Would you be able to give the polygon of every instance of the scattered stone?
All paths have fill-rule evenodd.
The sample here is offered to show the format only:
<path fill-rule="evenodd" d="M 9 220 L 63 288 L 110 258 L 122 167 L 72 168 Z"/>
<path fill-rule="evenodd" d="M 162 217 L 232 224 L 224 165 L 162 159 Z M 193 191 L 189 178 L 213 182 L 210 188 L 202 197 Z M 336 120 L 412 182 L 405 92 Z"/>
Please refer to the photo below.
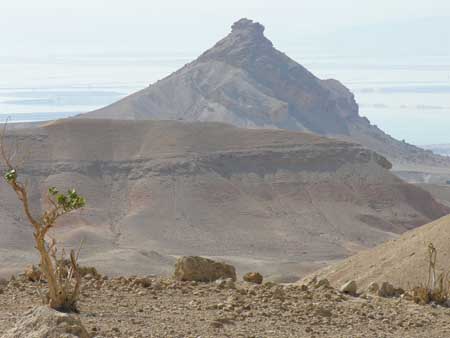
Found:
<path fill-rule="evenodd" d="M 1 338 L 82 338 L 91 338 L 79 319 L 76 315 L 58 312 L 45 306 L 40 306 L 30 311 L 23 316 L 12 329 L 5 333 Z"/>
<path fill-rule="evenodd" d="M 312 286 L 316 285 L 317 281 L 317 276 L 315 276 L 311 279 L 309 281 L 308 279 L 307 286 Z"/>
<path fill-rule="evenodd" d="M 326 288 L 330 287 L 330 283 L 328 279 L 320 279 L 320 280 L 316 282 L 315 287 L 316 288 Z"/>
<path fill-rule="evenodd" d="M 79 272 L 82 277 L 87 277 L 85 276 L 90 275 L 90 278 L 93 279 L 101 279 L 102 277 L 95 267 L 87 266 L 80 266 L 79 268 Z"/>
<path fill-rule="evenodd" d="M 348 282 L 341 286 L 340 291 L 343 293 L 348 294 L 353 296 L 357 295 L 357 284 L 356 282 L 352 280 L 353 281 L 348 281 Z"/>
<path fill-rule="evenodd" d="M 250 283 L 258 284 L 262 284 L 263 280 L 263 276 L 260 273 L 256 272 L 248 272 L 243 276 L 243 280 Z"/>
<path fill-rule="evenodd" d="M 315 311 L 315 313 L 317 316 L 326 317 L 330 317 L 332 316 L 332 312 L 329 310 L 322 307 L 317 307 Z"/>
<path fill-rule="evenodd" d="M 280 286 L 278 286 L 273 289 L 272 298 L 282 300 L 286 299 L 285 298 L 285 293 L 282 287 Z"/>
<path fill-rule="evenodd" d="M 219 321 L 215 320 L 213 321 L 211 321 L 210 326 L 214 328 L 223 328 L 224 325 Z"/>
<path fill-rule="evenodd" d="M 227 279 L 225 278 L 230 278 L 234 281 L 236 281 L 236 275 L 235 268 L 231 265 L 224 263 L 197 256 L 186 256 L 178 259 L 175 266 L 174 278 L 180 281 L 188 281 L 209 282 L 214 281 L 220 278 Z"/>
<path fill-rule="evenodd" d="M 134 279 L 131 283 L 131 285 L 135 286 L 139 286 L 143 288 L 147 288 L 151 287 L 152 284 L 152 280 L 149 278 L 145 278 L 146 277 L 142 278 L 138 278 Z"/>
<path fill-rule="evenodd" d="M 151 336 L 158 337 L 217 337 L 221 336 L 254 338 L 261 337 L 273 338 L 320 337 L 369 337 L 448 337 L 447 329 L 450 325 L 448 310 L 433 299 L 429 298 L 428 306 L 414 305 L 411 290 L 400 299 L 392 298 L 367 297 L 353 298 L 331 287 L 326 287 L 327 283 L 319 281 L 309 287 L 293 284 L 262 283 L 262 285 L 221 278 L 212 283 L 185 282 L 163 277 L 150 278 L 144 277 L 116 277 L 107 281 L 91 279 L 84 279 L 81 304 L 83 324 L 93 338 L 143 338 Z M 42 331 L 37 322 L 46 322 L 45 318 L 30 323 L 27 329 L 8 336 L 15 324 L 17 329 L 29 315 L 30 306 L 41 303 L 40 295 L 44 294 L 47 288 L 46 283 L 30 283 L 24 278 L 18 278 L 9 284 L 18 286 L 4 288 L 4 294 L 0 294 L 0 338 L 84 338 L 77 325 L 69 324 L 63 319 L 55 334 Z M 141 286 L 143 280 L 151 285 L 146 289 Z M 95 286 L 101 282 L 102 286 L 100 290 Z M 155 285 L 159 286 L 161 290 L 155 291 Z M 394 294 L 400 290 L 394 288 Z"/>
<path fill-rule="evenodd" d="M 34 282 L 40 281 L 42 277 L 42 273 L 40 269 L 34 265 L 31 265 L 27 267 L 24 273 L 25 276 L 29 281 Z"/>
<path fill-rule="evenodd" d="M 405 290 L 401 288 L 395 288 L 394 291 L 396 297 L 400 296 L 404 294 L 405 294 Z"/>
<path fill-rule="evenodd" d="M 225 279 L 222 278 L 218 279 L 215 282 L 218 287 L 224 289 L 234 289 L 236 288 L 235 283 L 233 280 L 234 279 L 229 278 Z"/>
<path fill-rule="evenodd" d="M 394 296 L 395 294 L 395 289 L 392 284 L 391 284 L 387 282 L 383 282 L 381 286 L 378 291 L 378 296 L 383 297 L 389 298 Z"/>
<path fill-rule="evenodd" d="M 367 290 L 369 293 L 373 294 L 377 294 L 380 288 L 379 287 L 378 283 L 374 282 L 371 282 L 368 287 Z"/>

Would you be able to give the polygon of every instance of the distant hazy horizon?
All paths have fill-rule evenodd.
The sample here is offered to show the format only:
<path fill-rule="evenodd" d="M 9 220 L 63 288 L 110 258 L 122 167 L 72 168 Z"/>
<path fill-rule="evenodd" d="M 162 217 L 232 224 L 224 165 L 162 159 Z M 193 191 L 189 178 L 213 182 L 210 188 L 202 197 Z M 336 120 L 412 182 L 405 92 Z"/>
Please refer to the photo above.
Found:
<path fill-rule="evenodd" d="M 21 0 L 0 5 L 0 35 L 3 46 L 0 50 L 0 119 L 8 115 L 27 121 L 49 117 L 63 117 L 99 108 L 168 75 L 196 57 L 228 33 L 233 22 L 244 16 L 259 21 L 266 26 L 266 34 L 273 42 L 275 46 L 322 78 L 336 78 L 354 91 L 361 113 L 391 135 L 417 145 L 450 143 L 450 134 L 446 127 L 450 125 L 450 12 L 450 1 L 358 1 L 345 0 L 338 2 L 319 0 L 314 2 L 296 1 L 266 1 L 263 8 L 257 1 L 214 3 L 200 0 L 180 4 L 172 0 L 161 2 L 84 0 L 68 3 L 51 0 L 30 3 Z"/>

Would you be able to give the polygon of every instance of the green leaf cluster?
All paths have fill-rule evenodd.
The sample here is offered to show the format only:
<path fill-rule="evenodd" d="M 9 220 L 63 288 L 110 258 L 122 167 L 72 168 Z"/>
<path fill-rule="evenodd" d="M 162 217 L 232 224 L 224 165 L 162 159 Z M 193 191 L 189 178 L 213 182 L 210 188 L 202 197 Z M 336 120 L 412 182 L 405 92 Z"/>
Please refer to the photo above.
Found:
<path fill-rule="evenodd" d="M 66 212 L 78 209 L 84 207 L 86 203 L 85 198 L 79 195 L 78 194 L 75 189 L 71 189 L 65 194 L 60 193 L 54 186 L 48 189 L 50 195 L 55 197 L 56 203 Z"/>
<path fill-rule="evenodd" d="M 12 170 L 8 170 L 4 175 L 5 180 L 8 182 L 12 182 L 16 180 L 17 178 L 17 173 L 15 169 L 10 169 Z"/>

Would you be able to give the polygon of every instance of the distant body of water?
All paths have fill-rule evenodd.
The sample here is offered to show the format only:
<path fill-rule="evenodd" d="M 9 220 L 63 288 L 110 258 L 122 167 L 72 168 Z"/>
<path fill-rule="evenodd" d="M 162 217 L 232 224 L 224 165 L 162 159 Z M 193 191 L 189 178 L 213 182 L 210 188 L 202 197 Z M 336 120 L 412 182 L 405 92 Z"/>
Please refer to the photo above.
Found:
<path fill-rule="evenodd" d="M 168 75 L 192 60 L 194 56 L 177 57 L 103 58 L 98 57 L 56 58 L 50 61 L 45 59 L 26 59 L 0 60 L 0 120 L 10 117 L 12 122 L 52 120 L 91 111 L 114 102 Z M 360 106 L 360 114 L 367 117 L 385 131 L 398 139 L 403 139 L 414 144 L 431 144 L 450 143 L 450 59 L 443 57 L 431 57 L 388 59 L 376 59 L 346 56 L 315 55 L 301 56 L 291 56 L 321 78 L 336 78 L 353 91 Z"/>

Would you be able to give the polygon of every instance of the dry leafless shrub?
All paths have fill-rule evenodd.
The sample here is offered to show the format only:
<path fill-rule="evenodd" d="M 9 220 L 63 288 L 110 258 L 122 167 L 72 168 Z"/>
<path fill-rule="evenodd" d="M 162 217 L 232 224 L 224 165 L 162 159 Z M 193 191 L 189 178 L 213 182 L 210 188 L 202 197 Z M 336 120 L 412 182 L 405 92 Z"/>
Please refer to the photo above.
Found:
<path fill-rule="evenodd" d="M 55 239 L 49 238 L 49 231 L 55 226 L 55 222 L 62 216 L 74 210 L 81 208 L 85 205 L 85 200 L 81 195 L 80 197 L 74 189 L 69 190 L 66 194 L 60 192 L 54 187 L 49 188 L 47 194 L 47 199 L 49 206 L 39 217 L 35 217 L 32 213 L 29 200 L 27 187 L 26 183 L 21 182 L 17 169 L 13 164 L 13 158 L 16 152 L 8 153 L 5 143 L 6 123 L 0 136 L 0 155 L 6 168 L 6 171 L 3 176 L 7 184 L 13 189 L 22 205 L 27 219 L 34 228 L 34 234 L 35 244 L 40 256 L 40 262 L 39 267 L 48 285 L 48 293 L 44 300 L 50 307 L 59 311 L 70 312 L 77 312 L 77 308 L 76 304 L 79 297 L 82 278 L 77 263 L 79 252 L 71 251 L 67 259 L 63 249 L 59 255 L 56 245 Z"/>

